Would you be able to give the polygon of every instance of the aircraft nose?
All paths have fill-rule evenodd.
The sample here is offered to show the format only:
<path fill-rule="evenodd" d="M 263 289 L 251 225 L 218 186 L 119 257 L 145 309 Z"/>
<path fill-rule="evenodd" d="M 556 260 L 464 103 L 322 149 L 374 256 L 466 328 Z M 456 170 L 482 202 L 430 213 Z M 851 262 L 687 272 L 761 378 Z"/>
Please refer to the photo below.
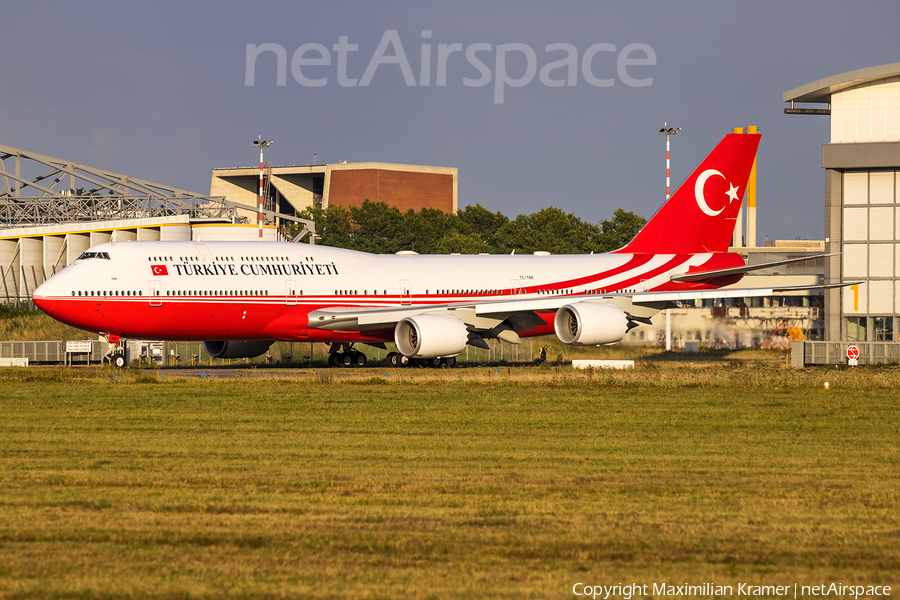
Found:
<path fill-rule="evenodd" d="M 52 315 L 52 311 L 56 303 L 56 302 L 52 297 L 50 289 L 46 282 L 39 286 L 34 292 L 32 298 L 36 306 L 45 313 Z"/>

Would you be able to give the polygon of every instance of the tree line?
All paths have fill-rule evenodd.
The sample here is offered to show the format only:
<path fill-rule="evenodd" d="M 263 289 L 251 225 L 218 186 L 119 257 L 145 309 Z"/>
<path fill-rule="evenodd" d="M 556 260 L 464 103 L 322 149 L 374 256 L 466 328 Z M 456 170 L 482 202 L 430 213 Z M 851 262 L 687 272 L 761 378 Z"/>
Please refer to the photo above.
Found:
<path fill-rule="evenodd" d="M 646 219 L 624 209 L 617 209 L 611 220 L 601 220 L 598 224 L 590 223 L 554 207 L 544 208 L 537 212 L 510 219 L 499 212 L 492 212 L 477 204 L 468 206 L 453 214 L 430 208 L 403 212 L 384 203 L 365 200 L 361 206 L 346 208 L 333 205 L 326 208 L 309 208 L 299 213 L 298 217 L 315 221 L 318 244 L 381 254 L 389 254 L 404 250 L 422 254 L 477 253 L 503 254 L 542 251 L 558 254 L 602 253 L 614 250 L 627 244 L 646 223 Z M 288 234 L 297 235 L 300 226 L 293 223 L 287 226 Z"/>

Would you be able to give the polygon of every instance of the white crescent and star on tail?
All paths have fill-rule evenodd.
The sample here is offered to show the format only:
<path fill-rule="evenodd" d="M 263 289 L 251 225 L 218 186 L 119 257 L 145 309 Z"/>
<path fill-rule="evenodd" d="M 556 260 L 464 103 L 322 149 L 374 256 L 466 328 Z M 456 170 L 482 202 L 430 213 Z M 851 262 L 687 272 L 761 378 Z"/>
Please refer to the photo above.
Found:
<path fill-rule="evenodd" d="M 708 169 L 700 174 L 697 178 L 695 184 L 695 198 L 700 209 L 707 215 L 713 217 L 718 215 L 724 210 L 724 206 L 717 211 L 712 210 L 707 203 L 704 196 L 704 187 L 707 180 L 714 175 L 725 178 L 720 172 L 714 169 Z M 726 193 L 729 198 L 729 204 L 738 199 L 738 187 L 729 182 L 730 189 Z"/>

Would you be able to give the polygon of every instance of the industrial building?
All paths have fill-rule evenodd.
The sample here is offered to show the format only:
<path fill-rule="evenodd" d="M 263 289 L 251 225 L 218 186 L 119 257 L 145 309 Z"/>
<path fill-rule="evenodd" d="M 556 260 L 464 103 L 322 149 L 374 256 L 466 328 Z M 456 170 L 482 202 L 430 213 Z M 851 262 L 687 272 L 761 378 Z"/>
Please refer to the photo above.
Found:
<path fill-rule="evenodd" d="M 308 207 L 325 208 L 333 205 L 347 208 L 360 205 L 367 199 L 373 202 L 383 202 L 402 211 L 430 208 L 456 214 L 458 207 L 458 169 L 454 168 L 370 162 L 355 163 L 342 162 L 334 164 L 290 166 L 265 166 L 263 178 L 269 191 L 267 208 L 282 214 L 294 215 Z M 209 196 L 226 198 L 237 206 L 241 215 L 254 217 L 258 202 L 260 172 L 258 167 L 216 168 L 212 172 Z"/>
<path fill-rule="evenodd" d="M 787 114 L 825 115 L 830 117 L 830 142 L 821 147 L 821 164 L 825 172 L 825 252 L 837 254 L 826 259 L 825 279 L 828 283 L 857 280 L 862 281 L 857 287 L 828 290 L 825 294 L 824 336 L 828 341 L 893 342 L 898 340 L 897 318 L 900 313 L 900 124 L 900 62 L 843 73 L 816 81 L 783 93 L 783 100 L 790 103 Z M 819 105 L 815 108 L 797 107 L 799 103 Z"/>

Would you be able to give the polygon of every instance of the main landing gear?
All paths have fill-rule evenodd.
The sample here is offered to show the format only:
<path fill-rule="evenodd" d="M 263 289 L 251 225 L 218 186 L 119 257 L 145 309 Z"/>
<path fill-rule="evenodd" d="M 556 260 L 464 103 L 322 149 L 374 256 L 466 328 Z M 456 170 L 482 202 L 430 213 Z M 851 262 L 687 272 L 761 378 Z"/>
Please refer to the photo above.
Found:
<path fill-rule="evenodd" d="M 387 362 L 390 367 L 423 367 L 434 368 L 451 367 L 455 366 L 456 361 L 455 357 L 447 357 L 441 358 L 437 357 L 424 359 L 409 358 L 396 352 L 392 352 L 387 355 Z"/>
<path fill-rule="evenodd" d="M 347 343 L 333 343 L 327 360 L 330 367 L 364 367 L 367 363 L 366 356 L 354 348 L 355 344 Z M 409 358 L 397 352 L 390 352 L 385 359 L 389 367 L 417 367 L 438 368 L 453 367 L 456 363 L 456 357 L 419 359 Z"/>
<path fill-rule="evenodd" d="M 354 348 L 352 344 L 332 344 L 330 353 L 328 359 L 329 366 L 334 367 L 364 367 L 367 361 L 366 356 Z"/>

